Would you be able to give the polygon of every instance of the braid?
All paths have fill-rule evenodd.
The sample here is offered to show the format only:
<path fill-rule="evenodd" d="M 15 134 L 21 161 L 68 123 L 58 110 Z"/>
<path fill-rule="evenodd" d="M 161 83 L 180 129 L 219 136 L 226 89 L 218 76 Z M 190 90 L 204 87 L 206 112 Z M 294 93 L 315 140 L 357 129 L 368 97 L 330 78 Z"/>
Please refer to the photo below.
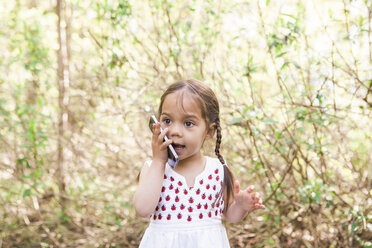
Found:
<path fill-rule="evenodd" d="M 234 178 L 232 173 L 228 167 L 227 167 L 224 159 L 219 150 L 220 148 L 222 138 L 220 122 L 219 118 L 217 118 L 215 122 L 216 126 L 215 126 L 217 133 L 217 138 L 216 142 L 215 153 L 223 166 L 224 172 L 224 182 L 223 187 L 217 200 L 218 201 L 224 194 L 226 195 L 225 210 L 226 209 L 227 210 L 229 206 L 231 198 L 233 199 L 234 197 Z M 226 194 L 225 193 L 225 189 L 226 190 Z"/>
<path fill-rule="evenodd" d="M 215 122 L 216 124 L 217 138 L 216 142 L 215 153 L 220 161 L 221 163 L 221 164 L 225 165 L 225 162 L 219 150 L 220 148 L 222 137 L 220 123 L 219 119 L 217 118 Z"/>

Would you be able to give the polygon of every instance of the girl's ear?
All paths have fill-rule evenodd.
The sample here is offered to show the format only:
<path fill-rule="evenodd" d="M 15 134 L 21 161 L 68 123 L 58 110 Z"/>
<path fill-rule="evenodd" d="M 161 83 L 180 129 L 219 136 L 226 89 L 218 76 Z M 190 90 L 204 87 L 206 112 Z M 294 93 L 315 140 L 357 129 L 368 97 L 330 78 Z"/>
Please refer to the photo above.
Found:
<path fill-rule="evenodd" d="M 215 133 L 216 127 L 216 123 L 211 123 L 207 129 L 206 139 L 210 139 L 213 138 L 213 137 Z"/>

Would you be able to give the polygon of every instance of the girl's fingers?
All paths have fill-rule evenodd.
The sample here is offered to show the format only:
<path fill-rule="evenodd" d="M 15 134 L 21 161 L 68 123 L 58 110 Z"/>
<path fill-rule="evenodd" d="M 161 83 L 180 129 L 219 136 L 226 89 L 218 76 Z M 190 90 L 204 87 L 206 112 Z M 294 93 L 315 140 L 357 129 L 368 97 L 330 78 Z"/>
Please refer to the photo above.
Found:
<path fill-rule="evenodd" d="M 248 193 L 252 193 L 254 191 L 255 187 L 256 186 L 252 185 L 250 186 L 246 189 Z"/>
<path fill-rule="evenodd" d="M 170 139 L 162 143 L 162 145 L 160 147 L 161 150 L 166 149 L 171 143 L 172 145 L 172 140 Z"/>
<path fill-rule="evenodd" d="M 235 180 L 234 185 L 234 189 L 236 194 L 238 194 L 240 191 L 240 185 L 238 180 Z"/>
<path fill-rule="evenodd" d="M 163 143 L 164 139 L 165 135 L 166 136 L 168 129 L 167 127 L 166 129 L 162 130 L 164 131 L 160 133 L 158 137 L 158 141 Z M 160 126 L 159 129 L 160 131 Z"/>
<path fill-rule="evenodd" d="M 158 122 L 157 124 L 153 124 L 153 133 L 158 136 L 160 132 L 160 125 Z"/>
<path fill-rule="evenodd" d="M 256 186 L 252 185 L 248 187 L 243 191 L 246 198 L 245 199 L 247 204 L 251 206 L 251 210 L 261 209 L 263 210 L 267 208 L 262 204 L 262 198 L 261 200 L 260 195 L 258 192 L 254 192 Z M 240 192 L 240 185 L 238 181 L 236 180 L 234 184 L 234 189 L 236 194 Z"/>
<path fill-rule="evenodd" d="M 160 124 L 153 124 L 153 134 L 152 138 L 155 143 L 158 139 L 160 132 Z"/>
<path fill-rule="evenodd" d="M 255 200 L 259 200 L 260 198 L 260 196 L 258 192 L 255 192 L 253 195 L 253 199 Z"/>
<path fill-rule="evenodd" d="M 255 204 L 254 208 L 257 209 L 265 209 L 265 206 L 261 204 Z"/>
<path fill-rule="evenodd" d="M 164 129 L 161 133 L 160 125 L 158 122 L 157 124 L 153 124 L 153 142 L 161 144 L 165 143 L 164 140 L 165 137 L 167 133 L 168 129 L 169 128 Z M 169 144 L 172 142 L 167 142 L 169 146 Z"/>
<path fill-rule="evenodd" d="M 258 206 L 259 209 L 264 209 L 262 210 L 266 209 L 264 205 L 260 204 Z"/>

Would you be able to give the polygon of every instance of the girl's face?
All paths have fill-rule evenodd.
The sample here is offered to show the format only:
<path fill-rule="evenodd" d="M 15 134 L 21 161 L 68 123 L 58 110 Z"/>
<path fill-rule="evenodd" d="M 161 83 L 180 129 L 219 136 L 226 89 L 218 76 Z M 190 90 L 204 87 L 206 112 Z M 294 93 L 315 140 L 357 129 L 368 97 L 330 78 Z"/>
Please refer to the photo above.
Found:
<path fill-rule="evenodd" d="M 168 137 L 172 139 L 173 143 L 172 144 L 179 157 L 180 160 L 200 156 L 201 154 L 200 150 L 203 144 L 204 140 L 213 137 L 214 132 L 209 126 L 207 129 L 206 120 L 202 117 L 202 113 L 198 103 L 194 98 L 194 96 L 190 93 L 186 92 L 182 95 L 180 91 L 167 95 L 163 103 L 160 117 L 160 121 L 162 128 L 169 128 Z"/>

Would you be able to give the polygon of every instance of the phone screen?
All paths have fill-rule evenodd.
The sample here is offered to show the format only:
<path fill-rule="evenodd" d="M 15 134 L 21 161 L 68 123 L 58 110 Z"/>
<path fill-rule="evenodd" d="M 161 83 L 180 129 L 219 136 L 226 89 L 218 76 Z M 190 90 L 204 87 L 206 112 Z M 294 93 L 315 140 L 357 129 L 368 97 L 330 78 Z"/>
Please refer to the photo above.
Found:
<path fill-rule="evenodd" d="M 174 149 L 172 145 L 170 144 L 168 147 L 168 162 L 171 167 L 174 168 L 176 167 L 179 161 L 178 156 Z M 153 132 L 153 125 L 154 123 L 158 123 L 158 121 L 155 116 L 156 115 L 152 115 L 149 122 L 149 127 L 152 132 Z M 169 139 L 166 135 L 164 138 L 165 142 L 166 141 Z M 161 132 L 163 132 L 163 130 L 164 129 L 160 128 Z"/>

